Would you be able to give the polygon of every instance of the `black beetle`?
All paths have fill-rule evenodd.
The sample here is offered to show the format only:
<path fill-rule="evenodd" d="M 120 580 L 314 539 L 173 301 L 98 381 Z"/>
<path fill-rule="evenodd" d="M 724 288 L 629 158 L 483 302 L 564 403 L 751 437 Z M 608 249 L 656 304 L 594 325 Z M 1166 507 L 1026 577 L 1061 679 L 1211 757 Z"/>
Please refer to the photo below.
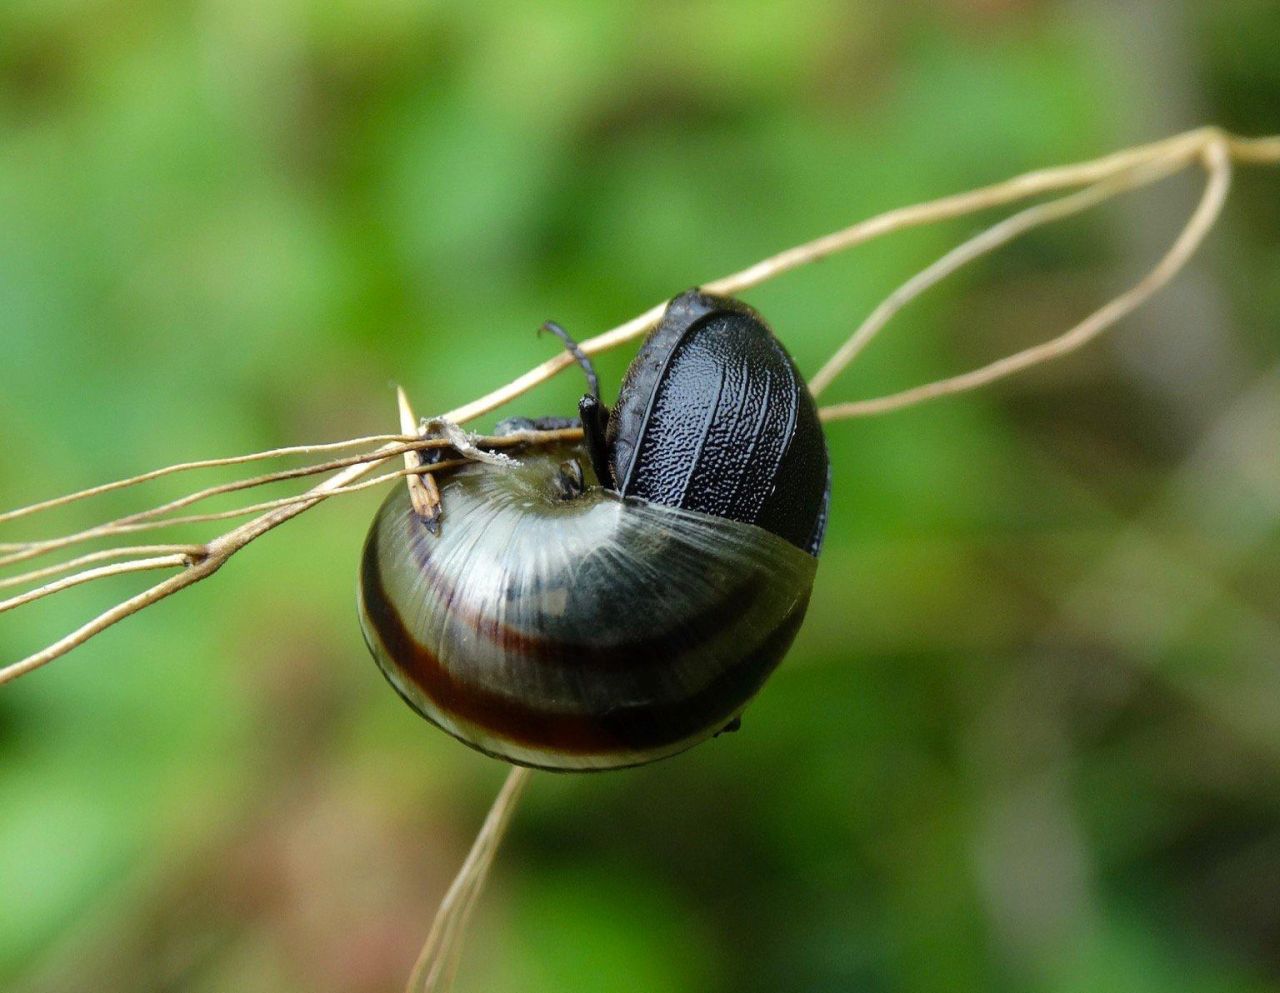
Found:
<path fill-rule="evenodd" d="M 619 494 L 758 525 L 817 555 L 825 528 L 829 486 L 828 456 L 816 406 L 792 360 L 757 312 L 743 303 L 692 289 L 673 299 L 626 373 L 613 411 L 601 403 L 594 373 L 571 342 L 567 342 L 586 368 L 592 391 L 581 399 L 579 409 L 591 463 L 601 484 Z"/>

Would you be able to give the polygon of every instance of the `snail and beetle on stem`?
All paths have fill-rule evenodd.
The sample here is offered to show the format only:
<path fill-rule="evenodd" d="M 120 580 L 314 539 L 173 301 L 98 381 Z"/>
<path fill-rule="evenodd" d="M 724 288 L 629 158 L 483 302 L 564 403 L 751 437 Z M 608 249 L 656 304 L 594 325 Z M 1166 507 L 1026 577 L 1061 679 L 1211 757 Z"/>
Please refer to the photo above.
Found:
<path fill-rule="evenodd" d="M 398 486 L 382 505 L 369 532 L 360 568 L 359 607 L 366 642 L 390 684 L 421 715 L 474 748 L 512 763 L 561 771 L 619 768 L 665 758 L 737 725 L 741 712 L 785 655 L 803 619 L 825 530 L 830 481 L 827 452 L 815 404 L 789 355 L 757 313 L 738 301 L 691 290 L 673 299 L 627 372 L 612 411 L 604 406 L 590 361 L 558 326 L 549 324 L 587 372 L 589 391 L 578 405 L 584 440 L 531 449 L 517 465 L 468 464 L 439 479 L 439 504 L 425 515 Z M 514 419 L 502 423 L 496 432 L 567 426 L 564 418 Z"/>

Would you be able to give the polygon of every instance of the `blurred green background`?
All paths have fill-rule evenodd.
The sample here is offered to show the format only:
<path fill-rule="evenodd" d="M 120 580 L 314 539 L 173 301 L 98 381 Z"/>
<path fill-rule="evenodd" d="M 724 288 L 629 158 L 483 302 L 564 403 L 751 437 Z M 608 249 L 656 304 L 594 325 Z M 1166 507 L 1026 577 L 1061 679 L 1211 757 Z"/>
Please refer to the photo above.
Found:
<path fill-rule="evenodd" d="M 179 460 L 394 430 L 393 381 L 427 414 L 470 400 L 557 350 L 533 331 L 547 317 L 586 337 L 696 283 L 870 214 L 1213 121 L 1249 134 L 1280 131 L 1280 9 L 1270 0 L 1087 2 L 494 4 L 112 0 L 5 0 L 0 23 L 0 509 Z M 1254 991 L 1280 988 L 1280 172 L 1242 172 L 1222 224 L 1179 283 L 1094 349 L 982 393 L 829 429 L 835 472 L 832 523 L 809 619 L 791 656 L 747 713 L 742 732 L 636 772 L 534 779 L 481 905 L 462 965 L 459 991 Z M 215 577 L 0 692 L 0 987 L 7 991 L 396 991 L 505 771 L 419 721 L 383 684 L 360 639 L 352 603 L 357 552 L 378 495 L 331 502 L 252 546 Z M 1065 329 L 1147 267 L 1184 220 L 1199 182 L 1187 176 L 1030 238 L 913 305 L 827 397 L 873 396 L 971 366 Z M 973 219 L 891 237 L 747 294 L 810 373 L 885 293 L 984 222 Z M 0 662 L 26 655 L 140 585 L 120 580 L 0 617 Z M 0 541 L 60 532 L 185 491 L 176 481 L 0 529 Z M 582 382 L 570 374 L 524 398 L 505 413 L 569 412 Z M 630 350 L 602 359 L 604 381 L 616 385 Z"/>

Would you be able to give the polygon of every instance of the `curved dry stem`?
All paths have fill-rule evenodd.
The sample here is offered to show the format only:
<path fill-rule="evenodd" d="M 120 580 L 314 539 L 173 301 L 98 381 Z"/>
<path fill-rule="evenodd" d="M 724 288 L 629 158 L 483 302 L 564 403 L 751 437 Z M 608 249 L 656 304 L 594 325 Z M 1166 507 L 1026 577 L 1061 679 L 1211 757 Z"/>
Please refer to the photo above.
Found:
<path fill-rule="evenodd" d="M 137 485 L 177 473 L 208 468 L 231 466 L 295 455 L 337 450 L 371 444 L 381 444 L 398 441 L 411 443 L 417 435 L 413 433 L 406 435 L 371 435 L 330 443 L 290 446 L 244 455 L 180 463 L 43 501 L 0 514 L 0 524 L 106 493 Z"/>
<path fill-rule="evenodd" d="M 1267 165 L 1280 164 L 1280 136 L 1271 136 L 1249 139 L 1222 132 L 1218 136 L 1227 146 L 1231 159 L 1240 164 Z"/>
<path fill-rule="evenodd" d="M 407 471 L 406 482 L 411 504 L 418 515 L 424 519 L 434 522 L 440 513 L 440 495 L 434 480 L 431 476 L 422 477 L 413 471 L 422 466 L 423 462 L 420 452 L 413 451 L 404 453 L 404 463 Z M 397 403 L 402 432 L 416 433 L 420 422 L 413 410 L 407 395 L 402 388 L 397 387 Z"/>
<path fill-rule="evenodd" d="M 402 469 L 362 483 L 355 482 L 378 464 L 403 453 L 406 446 L 394 442 L 375 453 L 377 459 L 362 456 L 363 461 L 349 466 L 305 493 L 249 508 L 161 521 L 140 522 L 116 528 L 116 533 L 217 519 L 265 510 L 263 514 L 201 547 L 204 556 L 192 559 L 183 572 L 104 612 L 66 637 L 27 657 L 0 669 L 0 685 L 43 666 L 78 646 L 125 617 L 157 602 L 213 574 L 232 555 L 250 542 L 300 513 L 333 496 L 355 492 L 415 473 L 429 473 L 458 467 L 468 460 L 449 460 L 412 470 Z M 487 447 L 512 447 L 555 440 L 572 440 L 581 436 L 580 428 L 550 431 L 525 431 L 499 437 L 477 439 Z M 112 567 L 102 570 L 91 570 L 96 578 L 134 570 Z M 421 443 L 428 447 L 446 447 L 435 438 Z M 79 583 L 68 583 L 57 588 L 63 589 Z"/>
<path fill-rule="evenodd" d="M 0 613 L 16 608 L 54 594 L 98 579 L 144 571 L 188 566 L 192 562 L 186 554 L 171 554 L 109 565 L 83 571 L 72 576 L 45 585 L 35 590 L 0 601 Z"/>
<path fill-rule="evenodd" d="M 206 552 L 205 546 L 192 544 L 154 544 L 148 545 L 118 547 L 90 553 L 59 563 L 0 580 L 0 589 L 20 586 L 94 563 L 112 559 L 170 554 L 182 554 L 192 559 L 202 557 Z"/>
<path fill-rule="evenodd" d="M 1224 136 L 1219 129 L 1209 127 L 1187 132 L 1158 142 L 1129 149 L 1083 163 L 1033 171 L 993 185 L 920 204 L 892 210 L 782 252 L 728 276 L 701 285 L 706 292 L 733 295 L 795 269 L 889 233 L 970 214 L 1050 192 L 1093 184 L 1155 159 L 1168 158 L 1189 163 L 1211 141 L 1227 141 L 1229 146 L 1259 157 L 1252 161 L 1266 162 L 1270 148 L 1265 141 L 1252 143 Z M 503 405 L 575 363 L 573 357 L 564 351 L 502 387 L 445 415 L 448 419 L 463 423 Z M 625 323 L 580 343 L 581 350 L 589 355 L 604 351 L 644 334 L 660 319 L 666 305 L 665 300 Z"/>
<path fill-rule="evenodd" d="M 226 559 L 207 558 L 199 563 L 102 613 L 92 621 L 40 651 L 0 669 L 0 685 L 8 682 L 36 669 L 61 656 L 122 619 L 173 594 L 212 574 Z"/>
<path fill-rule="evenodd" d="M 437 993 L 450 987 L 457 968 L 466 927 L 520 796 L 533 771 L 519 766 L 512 768 L 491 807 L 467 857 L 441 903 L 428 936 L 406 987 L 406 993 Z"/>
<path fill-rule="evenodd" d="M 329 490 L 340 488 L 360 478 L 378 463 L 371 461 L 350 466 L 314 487 L 309 493 L 315 500 L 273 510 L 221 536 L 207 545 L 207 555 L 178 574 L 116 605 L 74 631 L 37 652 L 0 669 L 0 686 L 58 658 L 125 618 L 213 574 L 239 549 L 320 501 Z M 383 447 L 390 450 L 379 462 L 395 454 L 400 446 L 394 444 Z"/>
<path fill-rule="evenodd" d="M 0 543 L 0 550 L 11 553 L 0 557 L 0 566 L 8 565 L 74 544 L 104 536 L 146 529 L 132 526 L 211 498 L 273 483 L 306 477 L 369 461 L 381 461 L 384 457 L 380 451 L 361 454 L 262 475 L 205 488 L 159 505 L 74 533 L 56 538 L 23 542 Z M 395 444 L 399 450 L 412 451 L 429 443 L 415 440 Z M 432 439 L 429 445 L 442 447 L 444 443 Z M 190 519 L 175 519 L 174 523 L 190 523 Z M 226 516 L 236 516 L 236 511 Z"/>
<path fill-rule="evenodd" d="M 209 487 L 145 510 L 133 513 L 103 524 L 52 539 L 0 544 L 0 550 L 9 554 L 0 555 L 0 567 L 11 565 L 76 544 L 107 536 L 140 532 L 176 525 L 183 525 L 229 519 L 286 505 L 305 498 L 291 497 L 221 512 L 162 519 L 163 515 L 211 498 L 273 483 L 311 476 L 365 462 L 380 462 L 387 458 L 387 448 L 292 469 L 279 471 Z M 405 453 L 406 458 L 423 450 L 453 447 L 447 438 L 421 438 L 407 442 L 394 442 L 389 454 Z M 477 439 L 477 443 L 489 447 L 506 447 L 526 443 L 525 435 L 517 434 Z M 552 432 L 557 438 L 564 432 Z"/>
<path fill-rule="evenodd" d="M 252 504 L 227 510 L 130 523 L 116 522 L 68 537 L 64 543 L 84 541 L 107 535 L 131 534 L 172 527 L 229 520 L 296 504 L 314 502 L 370 488 L 397 478 L 427 476 L 436 472 L 460 467 L 471 460 L 456 459 L 380 475 L 374 479 L 344 486 L 319 494 L 305 493 Z"/>
<path fill-rule="evenodd" d="M 824 422 L 883 413 L 919 404 L 937 398 L 979 388 L 1016 373 L 1075 351 L 1094 339 L 1147 301 L 1186 265 L 1217 220 L 1230 187 L 1231 164 L 1226 143 L 1214 143 L 1205 150 L 1204 159 L 1209 176 L 1204 193 L 1191 217 L 1169 250 L 1143 279 L 1063 334 L 972 371 L 883 397 L 823 407 L 819 413 Z"/>
<path fill-rule="evenodd" d="M 1036 228 L 1088 210 L 1121 193 L 1149 185 L 1182 169 L 1186 164 L 1180 156 L 1162 158 L 1152 163 L 1133 169 L 1074 194 L 1032 206 L 996 224 L 963 243 L 905 282 L 875 309 L 828 361 L 810 380 L 810 391 L 816 397 L 840 375 L 892 318 L 910 302 L 964 266 L 1004 246 Z"/>

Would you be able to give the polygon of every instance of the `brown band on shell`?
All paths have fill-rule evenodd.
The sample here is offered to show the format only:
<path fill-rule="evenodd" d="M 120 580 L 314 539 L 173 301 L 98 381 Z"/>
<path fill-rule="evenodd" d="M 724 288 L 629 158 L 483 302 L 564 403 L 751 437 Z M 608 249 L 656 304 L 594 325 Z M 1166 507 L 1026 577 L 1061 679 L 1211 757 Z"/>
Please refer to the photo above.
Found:
<path fill-rule="evenodd" d="M 692 696 L 676 704 L 645 704 L 617 707 L 599 715 L 543 711 L 459 679 L 442 665 L 440 659 L 413 636 L 388 596 L 378 564 L 378 536 L 371 534 L 362 559 L 362 586 L 365 615 L 385 654 L 401 674 L 444 714 L 481 729 L 497 738 L 532 750 L 569 755 L 612 755 L 670 748 L 718 721 L 734 717 L 732 701 L 748 699 L 770 674 L 788 648 L 804 616 L 808 596 L 799 599 L 775 629 L 755 649 Z"/>

